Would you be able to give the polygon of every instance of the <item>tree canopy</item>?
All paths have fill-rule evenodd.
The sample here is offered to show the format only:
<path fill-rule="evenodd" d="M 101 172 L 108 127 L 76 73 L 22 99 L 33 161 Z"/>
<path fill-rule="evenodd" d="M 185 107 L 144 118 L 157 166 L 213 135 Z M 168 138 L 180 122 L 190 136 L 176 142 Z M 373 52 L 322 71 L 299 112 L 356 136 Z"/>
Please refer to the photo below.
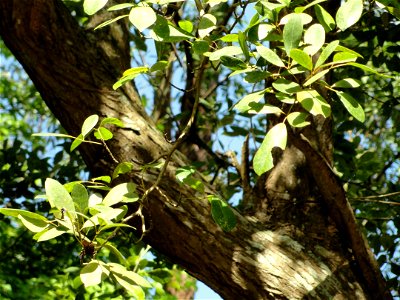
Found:
<path fill-rule="evenodd" d="M 386 299 L 398 296 L 400 273 L 399 237 L 400 219 L 400 132 L 400 7 L 396 1 L 264 1 L 119 1 L 103 0 L 67 1 L 29 1 L 5 0 L 0 3 L 1 66 L 0 185 L 0 251 L 1 257 L 0 294 L 3 299 L 56 299 L 127 298 L 189 298 L 193 296 L 195 280 L 187 274 L 203 281 L 224 298 L 273 299 L 305 298 Z"/>

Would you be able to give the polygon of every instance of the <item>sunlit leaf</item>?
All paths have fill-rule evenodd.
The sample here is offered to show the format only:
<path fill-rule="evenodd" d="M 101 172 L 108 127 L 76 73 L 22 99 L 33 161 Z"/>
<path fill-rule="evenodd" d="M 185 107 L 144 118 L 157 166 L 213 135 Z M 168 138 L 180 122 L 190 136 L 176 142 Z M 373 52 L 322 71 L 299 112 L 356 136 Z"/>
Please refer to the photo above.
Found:
<path fill-rule="evenodd" d="M 242 54 L 242 50 L 240 47 L 236 46 L 228 46 L 221 49 L 217 50 L 213 52 L 207 52 L 203 54 L 206 56 L 208 56 L 211 61 L 218 60 L 219 60 L 221 56 L 232 56 L 240 54 Z"/>
<path fill-rule="evenodd" d="M 323 27 L 326 33 L 334 29 L 336 25 L 334 18 L 321 6 L 316 4 L 314 8 L 316 16 L 319 22 Z"/>
<path fill-rule="evenodd" d="M 40 232 L 39 232 L 33 236 L 33 239 L 37 240 L 37 242 L 46 241 L 57 237 L 67 232 L 67 231 L 59 227 L 55 228 L 54 227 L 49 229 L 47 228 Z"/>
<path fill-rule="evenodd" d="M 335 91 L 338 96 L 340 100 L 351 115 L 356 119 L 361 122 L 365 122 L 365 115 L 364 111 L 362 107 L 351 95 L 344 92 L 339 91 Z"/>
<path fill-rule="evenodd" d="M 24 217 L 32 219 L 36 219 L 43 222 L 46 222 L 47 220 L 45 217 L 36 213 L 20 209 L 2 208 L 0 208 L 0 213 L 7 216 L 17 217 L 20 215 Z"/>
<path fill-rule="evenodd" d="M 332 87 L 333 88 L 356 88 L 361 86 L 361 81 L 357 79 L 350 78 L 347 78 L 340 80 L 333 84 Z"/>
<path fill-rule="evenodd" d="M 108 0 L 84 0 L 83 5 L 84 10 L 86 14 L 91 15 L 95 14 L 95 13 L 101 9 L 107 4 Z"/>
<path fill-rule="evenodd" d="M 331 112 L 331 110 L 330 106 L 326 101 L 317 91 L 313 90 L 303 90 L 298 92 L 297 91 L 296 97 L 297 95 L 297 99 L 303 107 L 305 109 L 314 115 L 322 115 L 326 117 L 330 116 Z"/>
<path fill-rule="evenodd" d="M 192 32 L 194 27 L 193 28 L 193 23 L 191 21 L 187 20 L 180 20 L 178 23 L 179 27 L 183 30 L 189 33 L 191 33 Z"/>
<path fill-rule="evenodd" d="M 99 127 L 94 133 L 94 135 L 97 139 L 106 141 L 112 139 L 113 137 L 113 135 L 111 131 L 104 127 Z"/>
<path fill-rule="evenodd" d="M 85 137 L 86 137 L 89 132 L 97 125 L 99 118 L 99 116 L 97 115 L 92 115 L 88 117 L 87 117 L 84 122 L 82 126 L 81 132 L 84 138 Z"/>
<path fill-rule="evenodd" d="M 308 54 L 303 51 L 299 49 L 292 49 L 290 52 L 290 57 L 299 64 L 309 70 L 312 70 L 313 67 L 311 58 Z"/>
<path fill-rule="evenodd" d="M 273 51 L 265 46 L 260 45 L 256 47 L 257 51 L 260 55 L 262 57 L 269 62 L 279 67 L 285 67 L 285 65 L 278 55 Z"/>
<path fill-rule="evenodd" d="M 324 70 L 320 72 L 319 72 L 308 79 L 303 85 L 304 87 L 305 85 L 305 87 L 310 85 L 324 76 L 331 70 L 327 69 L 325 70 Z"/>
<path fill-rule="evenodd" d="M 279 79 L 272 83 L 272 86 L 277 90 L 284 93 L 288 94 L 292 94 L 297 92 L 301 90 L 301 89 L 300 85 L 292 81 L 282 78 Z"/>
<path fill-rule="evenodd" d="M 129 162 L 122 162 L 121 164 L 120 162 L 114 170 L 112 177 L 114 179 L 120 175 L 121 174 L 125 174 L 133 170 L 133 164 Z"/>
<path fill-rule="evenodd" d="M 78 212 L 83 213 L 84 213 L 86 208 L 88 207 L 89 197 L 88 193 L 85 187 L 81 184 L 75 184 L 72 189 L 71 194 L 73 201 Z"/>
<path fill-rule="evenodd" d="M 360 18 L 362 14 L 363 6 L 363 1 L 361 0 L 348 0 L 341 4 L 336 14 L 336 21 L 338 28 L 339 28 L 343 31 L 355 24 Z"/>
<path fill-rule="evenodd" d="M 287 139 L 287 129 L 285 123 L 279 123 L 271 128 L 267 133 L 261 145 L 257 151 L 254 157 L 253 162 L 253 167 L 256 174 L 260 176 L 262 174 L 268 171 L 273 168 L 274 164 L 273 165 L 272 149 L 275 147 L 280 147 L 283 151 L 286 147 Z"/>
<path fill-rule="evenodd" d="M 305 31 L 304 38 L 304 43 L 308 45 L 310 45 L 304 48 L 304 52 L 312 56 L 318 52 L 324 44 L 325 40 L 325 32 L 323 26 L 319 24 L 313 24 Z"/>
<path fill-rule="evenodd" d="M 123 183 L 116 186 L 112 188 L 108 194 L 107 194 L 102 203 L 106 206 L 110 206 L 120 202 L 131 202 L 130 200 L 134 199 L 138 200 L 136 192 L 136 186 L 133 182 L 129 182 L 127 183 Z"/>
<path fill-rule="evenodd" d="M 206 37 L 210 32 L 216 28 L 216 24 L 217 22 L 216 17 L 211 14 L 204 14 L 201 18 L 200 20 L 198 32 L 201 39 L 202 38 Z"/>
<path fill-rule="evenodd" d="M 233 106 L 241 112 L 246 112 L 250 109 L 251 109 L 250 103 L 258 103 L 263 97 L 265 93 L 265 90 L 264 90 L 249 94 L 245 96 L 237 103 Z"/>
<path fill-rule="evenodd" d="M 339 41 L 337 40 L 330 42 L 323 50 L 320 55 L 316 63 L 315 64 L 315 68 L 317 68 L 323 64 L 334 51 L 335 51 L 339 44 Z"/>
<path fill-rule="evenodd" d="M 302 112 L 291 112 L 287 117 L 287 119 L 289 123 L 292 127 L 304 127 L 310 125 L 308 124 L 312 124 L 308 121 L 306 121 L 306 120 L 309 115 L 309 114 Z"/>
<path fill-rule="evenodd" d="M 132 7 L 132 8 L 129 14 L 129 19 L 132 24 L 141 32 L 143 31 L 152 25 L 156 22 L 157 18 L 156 14 L 152 8 L 148 6 L 135 6 L 137 7 Z"/>
<path fill-rule="evenodd" d="M 72 198 L 66 189 L 62 184 L 55 180 L 50 178 L 47 178 L 45 182 L 45 186 L 47 199 L 52 207 L 55 207 L 60 210 L 64 209 L 70 212 L 70 213 L 74 213 L 75 212 L 75 208 L 74 203 Z"/>
<path fill-rule="evenodd" d="M 81 271 L 80 274 L 80 278 L 85 287 L 87 287 L 97 285 L 101 283 L 102 279 L 103 272 L 102 268 L 99 263 L 99 262 L 95 261 L 91 261 L 91 262 L 84 266 Z"/>
<path fill-rule="evenodd" d="M 288 20 L 284 27 L 283 32 L 283 36 L 284 46 L 287 53 L 289 54 L 291 49 L 296 48 L 297 48 L 300 42 L 302 36 L 303 26 L 302 20 L 300 15 L 293 13 L 295 14 L 286 15 L 288 16 Z"/>
<path fill-rule="evenodd" d="M 35 218 L 31 218 L 27 216 L 19 215 L 18 216 L 18 217 L 26 228 L 32 232 L 36 232 L 35 233 L 43 231 L 48 225 L 48 222 L 46 221 Z"/>

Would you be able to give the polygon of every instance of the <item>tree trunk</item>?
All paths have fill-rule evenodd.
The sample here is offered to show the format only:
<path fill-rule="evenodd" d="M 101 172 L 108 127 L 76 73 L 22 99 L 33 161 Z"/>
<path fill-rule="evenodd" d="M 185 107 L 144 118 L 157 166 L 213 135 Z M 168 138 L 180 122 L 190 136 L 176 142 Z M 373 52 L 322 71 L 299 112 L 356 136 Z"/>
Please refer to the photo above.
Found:
<path fill-rule="evenodd" d="M 390 295 L 384 288 L 384 282 L 366 244 L 354 245 L 350 230 L 342 223 L 355 221 L 344 218 L 335 203 L 335 197 L 342 197 L 340 186 L 330 173 L 317 178 L 316 167 L 328 172 L 322 158 L 308 153 L 316 151 L 309 144 L 294 133 L 292 145 L 284 154 L 278 153 L 279 160 L 276 169 L 253 189 L 250 197 L 257 206 L 257 211 L 249 208 L 247 214 L 235 212 L 239 224 L 230 232 L 223 232 L 213 221 L 207 199 L 197 195 L 188 187 L 177 184 L 174 176 L 176 168 L 187 164 L 187 160 L 180 152 L 175 152 L 159 186 L 145 199 L 143 212 L 147 221 L 145 240 L 154 248 L 185 268 L 190 274 L 204 282 L 226 299 L 333 299 L 389 299 Z M 90 114 L 97 114 L 103 117 L 117 117 L 126 123 L 125 127 L 114 131 L 115 138 L 109 143 L 109 148 L 119 162 L 128 161 L 136 163 L 147 163 L 166 155 L 172 146 L 165 139 L 145 112 L 133 86 L 128 84 L 116 91 L 111 88 L 126 66 L 126 50 L 123 45 L 127 32 L 123 22 L 114 24 L 108 35 L 82 30 L 60 0 L 1 0 L 0 5 L 0 33 L 5 43 L 24 67 L 44 100 L 65 129 L 72 135 L 78 135 L 83 122 Z M 110 174 L 116 165 L 102 148 L 88 144 L 80 145 L 82 155 L 90 170 L 96 175 Z M 152 171 L 145 174 L 133 173 L 130 179 L 137 184 L 142 193 L 154 183 L 158 172 Z M 361 257 L 357 253 L 357 245 L 366 255 Z M 207 191 L 211 193 L 214 188 L 205 182 Z M 320 187 L 325 183 L 329 191 L 322 191 Z"/>

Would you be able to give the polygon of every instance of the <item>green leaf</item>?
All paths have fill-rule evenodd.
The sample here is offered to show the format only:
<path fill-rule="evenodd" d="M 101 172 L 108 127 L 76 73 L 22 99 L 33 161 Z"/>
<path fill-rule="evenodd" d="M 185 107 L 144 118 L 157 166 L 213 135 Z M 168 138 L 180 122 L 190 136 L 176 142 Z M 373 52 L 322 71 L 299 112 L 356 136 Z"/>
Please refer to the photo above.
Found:
<path fill-rule="evenodd" d="M 48 221 L 46 219 L 46 221 L 36 218 L 31 218 L 27 216 L 24 216 L 20 214 L 19 213 L 18 217 L 26 228 L 32 232 L 36 232 L 35 233 L 45 230 L 48 225 Z"/>
<path fill-rule="evenodd" d="M 277 90 L 284 93 L 288 94 L 292 94 L 297 92 L 301 90 L 301 89 L 300 85 L 292 81 L 285 79 L 281 78 L 272 83 L 272 86 Z"/>
<path fill-rule="evenodd" d="M 228 34 L 224 36 L 219 39 L 220 40 L 224 42 L 238 42 L 238 34 L 234 33 L 232 34 Z"/>
<path fill-rule="evenodd" d="M 108 8 L 108 11 L 114 11 L 123 9 L 128 8 L 130 8 L 134 6 L 134 4 L 128 3 L 124 3 L 120 4 L 114 5 Z"/>
<path fill-rule="evenodd" d="M 333 88 L 357 88 L 361 86 L 361 81 L 356 79 L 350 78 L 347 78 L 340 80 L 333 84 L 332 87 Z"/>
<path fill-rule="evenodd" d="M 309 114 L 302 112 L 291 112 L 287 117 L 287 119 L 289 123 L 292 127 L 304 127 L 310 125 L 308 124 L 312 124 L 308 121 L 306 121 L 306 120 L 309 115 Z"/>
<path fill-rule="evenodd" d="M 71 152 L 77 148 L 84 140 L 84 138 L 82 134 L 79 135 L 79 136 L 75 138 L 71 145 L 70 149 L 70 153 Z"/>
<path fill-rule="evenodd" d="M 314 75 L 306 81 L 303 85 L 305 87 L 310 85 L 322 77 L 330 71 L 330 69 L 325 69 L 327 70 L 323 70 Z"/>
<path fill-rule="evenodd" d="M 304 38 L 304 43 L 308 45 L 310 45 L 304 48 L 304 52 L 312 56 L 313 55 L 317 53 L 325 43 L 325 32 L 323 26 L 319 24 L 313 24 L 305 31 Z"/>
<path fill-rule="evenodd" d="M 308 54 L 303 51 L 299 49 L 292 49 L 290 52 L 290 57 L 299 64 L 309 70 L 312 70 L 313 67 L 311 58 Z"/>
<path fill-rule="evenodd" d="M 20 215 L 26 218 L 40 220 L 38 221 L 46 222 L 48 221 L 45 217 L 36 213 L 20 209 L 2 208 L 0 208 L 0 213 L 7 216 L 17 217 Z"/>
<path fill-rule="evenodd" d="M 389 76 L 378 72 L 374 69 L 369 67 L 368 66 L 353 62 L 349 62 L 351 63 L 347 63 L 347 65 L 353 66 L 361 69 L 367 72 L 369 72 L 378 75 L 382 77 L 390 78 L 394 78 L 391 76 Z"/>
<path fill-rule="evenodd" d="M 157 15 L 157 20 L 151 31 L 150 35 L 155 41 L 162 42 L 168 42 L 166 43 L 175 42 L 179 42 L 184 40 L 188 40 L 194 36 L 187 32 L 177 27 L 173 24 L 169 22 L 163 17 Z"/>
<path fill-rule="evenodd" d="M 97 124 L 99 119 L 99 116 L 97 115 L 92 115 L 85 119 L 85 120 L 82 126 L 81 133 L 83 137 L 86 137 L 90 132 Z"/>
<path fill-rule="evenodd" d="M 213 218 L 217 225 L 219 225 L 223 231 L 228 232 L 235 228 L 237 222 L 235 214 L 233 212 L 231 207 L 224 201 L 217 196 L 215 195 L 208 195 L 207 198 L 211 205 L 211 214 Z"/>
<path fill-rule="evenodd" d="M 120 120 L 117 118 L 116 118 L 109 117 L 105 118 L 101 121 L 100 126 L 103 126 L 107 124 L 111 124 L 115 125 L 119 127 L 123 127 L 124 125 L 124 123 Z"/>
<path fill-rule="evenodd" d="M 280 20 L 279 24 L 282 25 L 287 24 L 290 19 L 295 15 L 299 17 L 300 17 L 302 25 L 305 25 L 311 23 L 313 19 L 309 14 L 303 13 L 293 13 L 286 15 Z"/>
<path fill-rule="evenodd" d="M 178 25 L 181 29 L 189 33 L 191 33 L 193 30 L 193 23 L 191 21 L 187 20 L 179 20 Z"/>
<path fill-rule="evenodd" d="M 157 15 L 156 14 L 152 8 L 148 6 L 135 6 L 137 7 L 132 7 L 132 8 L 129 14 L 129 19 L 132 24 L 141 32 L 142 32 L 149 27 L 155 23 L 157 19 Z"/>
<path fill-rule="evenodd" d="M 337 40 L 330 42 L 323 50 L 320 55 L 315 65 L 315 68 L 317 68 L 323 64 L 334 51 L 335 51 L 339 44 L 339 41 Z"/>
<path fill-rule="evenodd" d="M 113 274 L 114 277 L 117 282 L 124 288 L 129 292 L 134 295 L 135 299 L 140 300 L 145 300 L 145 294 L 143 290 L 140 286 L 136 285 L 133 284 L 132 281 L 128 280 L 129 281 L 125 280 L 128 278 L 124 277 L 123 277 L 117 274 Z"/>
<path fill-rule="evenodd" d="M 356 61 L 357 57 L 355 54 L 347 52 L 339 52 L 335 54 L 332 61 L 337 64 L 340 63 L 348 62 L 352 62 Z"/>
<path fill-rule="evenodd" d="M 95 138 L 99 139 L 100 140 L 105 140 L 103 141 L 109 140 L 113 138 L 113 135 L 111 131 L 104 127 L 99 127 L 94 133 Z"/>
<path fill-rule="evenodd" d="M 251 109 L 250 103 L 258 103 L 263 97 L 265 93 L 265 90 L 264 90 L 249 94 L 245 96 L 234 105 L 234 108 L 238 109 L 241 112 L 246 112 L 250 109 Z"/>
<path fill-rule="evenodd" d="M 119 163 L 116 168 L 115 168 L 113 173 L 112 178 L 113 179 L 117 178 L 120 174 L 125 174 L 133 170 L 133 164 L 129 162 L 121 162 L 123 163 Z"/>
<path fill-rule="evenodd" d="M 271 128 L 267 133 L 260 147 L 257 151 L 254 157 L 253 162 L 253 167 L 256 174 L 260 176 L 262 174 L 268 171 L 273 168 L 274 164 L 273 165 L 272 149 L 275 147 L 280 147 L 283 151 L 286 147 L 287 141 L 287 129 L 285 123 L 279 123 Z"/>
<path fill-rule="evenodd" d="M 336 21 L 338 28 L 339 28 L 343 31 L 355 24 L 360 18 L 362 14 L 363 6 L 363 1 L 361 0 L 348 0 L 342 4 L 339 8 L 336 15 Z"/>
<path fill-rule="evenodd" d="M 314 9 L 315 11 L 316 16 L 319 22 L 323 27 L 326 33 L 334 29 L 336 24 L 334 19 L 323 7 L 319 5 L 315 5 Z"/>
<path fill-rule="evenodd" d="M 119 208 L 115 208 L 109 207 L 102 205 L 97 205 L 90 208 L 90 213 L 94 215 L 93 216 L 87 220 L 85 222 L 82 227 L 82 229 L 87 228 L 93 227 L 99 225 L 105 226 L 108 225 L 114 225 L 114 223 L 110 220 L 116 219 L 122 214 L 126 212 L 123 209 Z"/>
<path fill-rule="evenodd" d="M 284 27 L 283 32 L 283 37 L 284 45 L 285 49 L 288 54 L 290 53 L 291 49 L 296 48 L 298 47 L 302 36 L 303 28 L 303 22 L 302 24 L 301 16 L 297 14 L 289 14 L 290 17 Z"/>
<path fill-rule="evenodd" d="M 197 40 L 193 42 L 192 47 L 193 50 L 196 54 L 201 55 L 209 50 L 209 43 L 207 41 L 203 40 Z"/>
<path fill-rule="evenodd" d="M 111 206 L 120 202 L 130 202 L 137 201 L 138 197 L 136 193 L 136 186 L 133 182 L 129 182 L 127 183 L 123 183 L 116 186 L 112 188 L 103 200 L 102 204 L 106 206 Z"/>
<path fill-rule="evenodd" d="M 260 55 L 263 58 L 270 63 L 271 63 L 279 67 L 285 67 L 285 65 L 278 55 L 272 50 L 262 45 L 260 45 L 256 47 L 257 51 Z"/>
<path fill-rule="evenodd" d="M 88 208 L 89 202 L 89 197 L 88 193 L 86 189 L 83 185 L 78 183 L 79 184 L 74 184 L 74 185 L 71 192 L 71 196 L 78 212 L 83 213 L 84 213 L 86 208 Z"/>
<path fill-rule="evenodd" d="M 103 270 L 98 261 L 93 260 L 89 263 L 83 267 L 80 273 L 80 278 L 85 287 L 87 287 L 97 285 L 101 283 L 103 274 Z"/>
<path fill-rule="evenodd" d="M 127 82 L 130 81 L 139 75 L 143 73 L 145 73 L 149 71 L 149 68 L 146 66 L 140 66 L 142 67 L 137 67 L 131 68 L 127 70 L 124 72 L 122 77 L 113 85 L 113 89 L 115 90 L 117 89 Z"/>
<path fill-rule="evenodd" d="M 234 57 L 228 56 L 222 56 L 220 59 L 222 64 L 227 67 L 233 70 L 243 70 L 247 68 L 247 64 L 243 61 L 240 59 Z"/>
<path fill-rule="evenodd" d="M 107 4 L 108 0 L 84 0 L 83 4 L 84 12 L 89 15 L 93 15 L 94 14 L 101 9 Z"/>
<path fill-rule="evenodd" d="M 73 214 L 75 212 L 75 208 L 74 203 L 72 198 L 65 187 L 62 184 L 55 180 L 50 178 L 47 178 L 45 182 L 45 187 L 47 199 L 52 207 L 55 207 L 60 210 L 64 209 Z"/>
<path fill-rule="evenodd" d="M 169 64 L 168 61 L 161 60 L 163 61 L 158 61 L 154 64 L 152 66 L 150 69 L 150 72 L 163 71 L 167 68 Z"/>
<path fill-rule="evenodd" d="M 216 24 L 217 22 L 216 17 L 211 14 L 204 14 L 201 18 L 199 24 L 198 33 L 200 38 L 203 38 L 207 36 L 216 28 Z"/>
<path fill-rule="evenodd" d="M 246 34 L 244 32 L 240 31 L 238 33 L 238 38 L 239 44 L 245 57 L 245 58 L 247 62 L 250 58 L 250 56 L 248 46 L 246 42 Z"/>
<path fill-rule="evenodd" d="M 242 51 L 240 47 L 236 46 L 228 46 L 221 49 L 217 50 L 213 52 L 205 52 L 204 55 L 209 57 L 209 58 L 211 61 L 218 60 L 223 56 L 232 56 L 240 54 L 242 54 Z"/>
<path fill-rule="evenodd" d="M 297 95 L 297 99 L 303 107 L 305 109 L 311 113 L 311 114 L 316 115 L 320 114 L 324 116 L 324 117 L 328 117 L 331 113 L 331 109 L 330 106 L 325 100 L 317 91 L 313 90 L 304 90 L 297 92 L 296 97 Z"/>
<path fill-rule="evenodd" d="M 108 20 L 100 24 L 93 29 L 96 30 L 97 30 L 104 27 L 109 25 L 119 20 L 129 16 L 130 15 L 122 15 L 120 16 L 119 16 L 110 20 Z"/>
<path fill-rule="evenodd" d="M 340 100 L 351 115 L 356 119 L 361 122 L 365 122 L 365 115 L 364 111 L 362 107 L 351 95 L 344 92 L 339 91 L 335 91 L 335 92 L 338 96 Z"/>
<path fill-rule="evenodd" d="M 67 231 L 59 227 L 55 228 L 54 227 L 49 229 L 47 228 L 40 232 L 36 233 L 33 237 L 33 239 L 37 240 L 37 242 L 46 241 L 57 237 L 67 232 Z"/>
<path fill-rule="evenodd" d="M 70 138 L 74 138 L 76 137 L 67 134 L 53 133 L 34 133 L 36 134 L 32 134 L 32 136 L 39 137 L 47 137 L 51 136 L 53 137 Z"/>
<path fill-rule="evenodd" d="M 272 105 L 268 104 L 254 103 L 250 103 L 249 106 L 253 108 L 248 111 L 249 114 L 274 114 L 279 115 L 283 113 L 283 112 L 279 107 Z"/>
<path fill-rule="evenodd" d="M 113 274 L 114 275 L 118 274 L 118 276 L 128 282 L 131 282 L 131 284 L 135 284 L 146 288 L 150 288 L 152 287 L 150 283 L 144 278 L 135 272 L 131 271 L 129 271 L 123 266 L 119 264 L 113 263 L 108 263 L 108 266 L 110 266 L 110 270 Z"/>

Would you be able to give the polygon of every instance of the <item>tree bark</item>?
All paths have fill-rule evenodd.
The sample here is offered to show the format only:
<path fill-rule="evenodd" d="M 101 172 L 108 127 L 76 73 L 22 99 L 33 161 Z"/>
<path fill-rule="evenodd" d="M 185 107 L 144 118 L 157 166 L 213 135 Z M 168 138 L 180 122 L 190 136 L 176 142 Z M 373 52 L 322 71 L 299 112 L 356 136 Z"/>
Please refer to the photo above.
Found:
<path fill-rule="evenodd" d="M 232 232 L 223 232 L 211 218 L 209 201 L 186 186 L 178 185 L 174 176 L 176 168 L 187 164 L 187 159 L 179 152 L 175 152 L 159 186 L 145 201 L 143 212 L 147 221 L 145 241 L 208 285 L 226 299 L 355 299 L 390 299 L 390 294 L 385 290 L 381 275 L 374 265 L 367 264 L 368 276 L 362 274 L 365 270 L 347 249 L 349 245 L 343 240 L 347 237 L 330 217 L 329 207 L 321 199 L 325 196 L 316 188 L 297 199 L 285 192 L 271 196 L 270 192 L 283 182 L 278 180 L 271 186 L 271 181 L 265 186 L 256 186 L 251 196 L 265 203 L 262 214 L 245 215 L 235 211 L 238 223 Z M 126 66 L 124 43 L 112 43 L 103 36 L 81 28 L 60 0 L 1 0 L 0 5 L 0 34 L 6 44 L 23 66 L 48 106 L 65 129 L 72 135 L 78 135 L 83 122 L 90 114 L 97 114 L 103 117 L 117 117 L 126 123 L 125 128 L 115 129 L 114 138 L 109 144 L 109 148 L 119 162 L 128 161 L 136 163 L 148 163 L 166 155 L 172 146 L 156 128 L 150 117 L 145 113 L 134 87 L 128 84 L 116 91 L 111 88 Z M 85 144 L 79 147 L 83 157 L 93 174 L 100 175 L 112 173 L 115 163 L 101 147 Z M 130 178 L 142 193 L 154 183 L 159 171 L 151 171 L 147 173 L 133 173 Z M 281 157 L 281 164 L 285 163 L 285 156 L 299 160 L 293 166 L 302 166 L 302 170 L 307 170 L 309 161 L 301 155 L 296 159 L 297 153 L 307 146 L 300 144 Z M 127 30 L 118 22 L 113 29 L 120 34 L 114 37 L 123 42 Z M 308 186 L 312 186 L 316 177 L 311 170 L 305 175 L 295 169 L 294 176 L 305 176 L 309 179 Z M 205 182 L 207 192 L 212 193 L 214 188 Z M 281 203 L 277 207 L 270 203 Z M 369 253 L 369 249 L 363 245 L 365 251 Z"/>

